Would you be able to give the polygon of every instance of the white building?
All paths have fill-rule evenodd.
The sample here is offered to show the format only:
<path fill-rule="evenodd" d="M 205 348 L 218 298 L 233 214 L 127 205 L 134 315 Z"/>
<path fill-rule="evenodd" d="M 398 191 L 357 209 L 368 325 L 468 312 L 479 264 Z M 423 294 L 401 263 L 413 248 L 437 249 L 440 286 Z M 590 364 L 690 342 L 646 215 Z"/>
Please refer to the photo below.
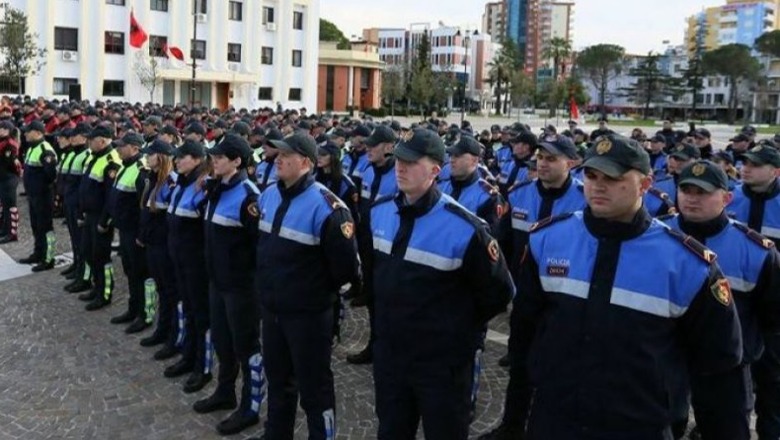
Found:
<path fill-rule="evenodd" d="M 189 103 L 191 88 L 195 90 L 195 104 L 211 107 L 275 107 L 278 101 L 285 107 L 316 108 L 318 56 L 319 0 L 6 0 L 6 4 L 27 13 L 31 31 L 39 34 L 39 45 L 48 49 L 45 66 L 38 75 L 25 80 L 26 95 L 66 98 L 72 85 L 80 85 L 81 99 L 100 100 L 148 101 L 151 95 L 136 76 L 134 65 L 139 62 L 137 52 L 141 51 L 158 59 L 162 81 L 153 99 L 164 104 Z M 150 37 L 140 50 L 129 46 L 131 9 L 138 23 Z M 184 54 L 184 62 L 162 56 L 162 45 L 178 47 Z M 197 59 L 195 87 L 191 87 L 191 52 Z M 192 52 L 193 27 L 195 27 L 195 46 Z"/>

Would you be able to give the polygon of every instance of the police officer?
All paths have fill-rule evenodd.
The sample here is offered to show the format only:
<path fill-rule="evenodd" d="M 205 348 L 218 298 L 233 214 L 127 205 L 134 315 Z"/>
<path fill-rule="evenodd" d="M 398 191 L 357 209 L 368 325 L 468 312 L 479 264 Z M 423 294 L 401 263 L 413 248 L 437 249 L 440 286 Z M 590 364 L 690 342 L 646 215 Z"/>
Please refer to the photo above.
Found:
<path fill-rule="evenodd" d="M 760 358 L 763 351 L 777 355 L 780 341 L 776 336 L 780 327 L 780 269 L 774 243 L 742 224 L 728 218 L 725 209 L 733 196 L 729 193 L 728 177 L 716 164 L 705 161 L 698 161 L 682 170 L 680 175 L 678 201 L 681 214 L 663 220 L 670 226 L 699 240 L 718 255 L 718 264 L 731 284 L 735 304 L 740 318 L 743 340 L 743 369 L 735 371 L 735 380 L 751 385 L 749 366 Z M 713 428 L 713 421 L 707 420 L 713 411 L 707 408 L 716 404 L 716 410 L 725 405 L 734 404 L 732 410 L 741 417 L 752 409 L 752 397 L 749 393 L 742 401 L 720 402 L 707 395 L 708 389 L 699 387 L 699 382 L 693 377 L 691 383 L 697 421 L 705 421 L 704 425 Z M 769 433 L 759 431 L 760 438 L 774 438 Z M 757 393 L 759 402 L 766 399 L 759 395 L 765 390 L 758 388 Z M 704 438 L 711 438 L 716 433 L 702 432 Z"/>
<path fill-rule="evenodd" d="M 127 312 L 111 318 L 111 323 L 116 324 L 132 323 L 124 330 L 129 334 L 140 332 L 151 325 L 151 318 L 147 322 L 145 284 L 148 277 L 147 263 L 144 249 L 138 244 L 140 221 L 141 200 L 148 180 L 148 171 L 139 151 L 144 144 L 144 139 L 139 133 L 131 132 L 113 143 L 122 161 L 122 166 L 118 172 L 108 200 L 109 223 L 119 231 L 120 246 L 119 251 L 124 272 L 127 278 L 129 295 Z"/>
<path fill-rule="evenodd" d="M 498 186 L 504 196 L 510 188 L 517 182 L 523 182 L 527 180 L 527 161 L 531 159 L 536 148 L 537 140 L 532 133 L 524 132 L 509 140 L 512 150 L 512 159 L 503 163 L 498 179 Z"/>
<path fill-rule="evenodd" d="M 257 206 L 258 188 L 247 179 L 246 167 L 251 156 L 251 149 L 246 140 L 230 132 L 208 151 L 212 158 L 215 178 L 209 182 L 208 202 L 205 214 L 205 228 L 206 264 L 209 277 L 210 320 L 214 345 L 220 363 L 218 386 L 212 395 L 195 403 L 193 407 L 200 414 L 222 409 L 231 409 L 236 406 L 235 383 L 240 369 L 244 377 L 239 408 L 216 426 L 221 435 L 235 434 L 259 422 L 259 411 L 264 393 L 263 364 L 260 347 L 259 320 L 254 276 L 256 247 L 251 245 L 256 241 L 259 212 Z"/>
<path fill-rule="evenodd" d="M 661 134 L 655 134 L 650 140 L 650 147 L 648 151 L 654 175 L 657 179 L 666 176 L 667 172 L 667 164 L 668 158 L 664 150 L 666 146 L 666 138 Z"/>
<path fill-rule="evenodd" d="M 374 290 L 376 305 L 376 340 L 374 344 L 374 375 L 379 439 L 414 439 L 421 417 L 426 438 L 466 439 L 468 434 L 470 389 L 472 384 L 473 357 L 477 347 L 477 335 L 491 318 L 505 309 L 514 292 L 513 284 L 497 242 L 490 235 L 486 224 L 437 188 L 435 182 L 445 155 L 444 144 L 433 131 L 417 129 L 395 147 L 396 171 L 399 193 L 379 199 L 371 210 L 371 229 L 374 252 Z"/>
<path fill-rule="evenodd" d="M 510 140 L 517 136 L 520 133 L 513 131 L 510 127 L 506 127 L 502 130 L 499 126 L 495 125 L 491 128 L 493 135 L 492 155 L 494 159 L 493 164 L 488 163 L 488 167 L 494 175 L 498 176 L 506 163 L 512 162 L 513 150 Z"/>
<path fill-rule="evenodd" d="M 265 138 L 263 155 L 263 159 L 256 167 L 256 183 L 260 191 L 264 191 L 269 186 L 277 181 L 277 172 L 275 162 L 278 151 L 270 141 L 273 140 L 279 140 L 283 137 L 281 132 L 275 128 L 270 128 L 265 134 Z"/>
<path fill-rule="evenodd" d="M 28 257 L 19 261 L 23 264 L 34 264 L 33 272 L 48 270 L 54 267 L 55 236 L 53 228 L 53 210 L 54 198 L 53 185 L 56 179 L 57 169 L 57 156 L 52 146 L 44 139 L 45 127 L 41 121 L 35 120 L 23 128 L 27 145 L 24 166 L 23 180 L 29 203 L 31 227 L 34 238 L 34 252 Z"/>
<path fill-rule="evenodd" d="M 208 148 L 212 148 L 222 142 L 227 131 L 229 127 L 228 123 L 224 119 L 219 119 L 214 122 L 211 132 L 212 139 L 207 142 Z"/>
<path fill-rule="evenodd" d="M 362 174 L 369 166 L 368 158 L 366 155 L 366 147 L 363 140 L 371 135 L 371 130 L 364 125 L 359 125 L 354 128 L 350 134 L 350 150 L 343 158 L 343 165 L 347 175 L 351 178 L 358 188 L 362 188 L 361 180 Z"/>
<path fill-rule="evenodd" d="M 17 190 L 22 169 L 22 165 L 19 159 L 19 144 L 14 135 L 15 128 L 11 121 L 0 121 L 0 205 L 2 206 L 0 230 L 0 244 L 18 241 L 18 220 L 19 216 L 17 204 Z"/>
<path fill-rule="evenodd" d="M 742 155 L 744 161 L 742 172 L 743 183 L 733 190 L 733 199 L 726 209 L 730 216 L 772 240 L 777 245 L 780 241 L 780 184 L 777 177 L 777 171 L 780 167 L 780 154 L 775 148 L 758 145 Z M 756 384 L 756 400 L 755 405 L 757 416 L 756 430 L 761 438 L 775 439 L 780 438 L 780 355 L 772 350 L 766 350 L 759 360 L 752 365 L 753 378 Z"/>
<path fill-rule="evenodd" d="M 642 205 L 642 194 L 653 183 L 648 154 L 635 142 L 617 135 L 601 137 L 585 159 L 585 194 L 588 205 L 584 210 L 542 221 L 532 229 L 519 278 L 517 333 L 512 353 L 524 374 L 523 387 L 534 390 L 532 403 L 521 409 L 524 418 L 530 409 L 527 432 L 529 439 L 573 439 L 600 438 L 671 439 L 672 379 L 686 370 L 706 382 L 713 399 L 721 401 L 744 399 L 745 389 L 730 381 L 742 358 L 741 333 L 728 282 L 714 262 L 713 254 L 696 241 L 652 220 Z M 729 414 L 720 422 L 721 434 L 712 438 L 747 439 L 743 416 Z"/>
<path fill-rule="evenodd" d="M 82 250 L 86 263 L 91 270 L 92 290 L 79 296 L 80 300 L 90 302 L 85 306 L 88 311 L 97 310 L 106 306 L 111 302 L 114 287 L 113 266 L 111 260 L 111 245 L 114 233 L 113 226 L 108 223 L 109 215 L 107 201 L 121 163 L 119 156 L 111 144 L 113 135 L 111 129 L 104 125 L 98 125 L 89 134 L 89 148 L 91 153 L 79 184 L 78 194 L 79 200 L 79 224 L 83 225 L 82 238 Z"/>
<path fill-rule="evenodd" d="M 276 161 L 280 181 L 263 192 L 258 203 L 260 232 L 257 247 L 257 266 L 256 275 L 262 314 L 262 332 L 268 388 L 268 416 L 265 433 L 267 439 L 292 439 L 299 391 L 306 418 L 310 439 L 335 439 L 335 401 L 333 375 L 330 367 L 334 300 L 341 286 L 359 281 L 359 261 L 354 237 L 355 225 L 348 209 L 332 192 L 314 180 L 312 174 L 317 154 L 316 143 L 308 134 L 294 133 L 281 140 L 271 141 L 279 151 Z"/>
<path fill-rule="evenodd" d="M 366 364 L 372 362 L 373 344 L 375 338 L 373 329 L 375 321 L 373 293 L 372 264 L 373 257 L 372 240 L 369 227 L 371 207 L 375 201 L 384 196 L 390 196 L 398 192 L 398 188 L 395 173 L 395 159 L 392 152 L 397 139 L 394 132 L 388 126 L 378 126 L 369 137 L 365 139 L 366 155 L 369 165 L 362 174 L 361 185 L 361 196 L 359 205 L 360 217 L 358 224 L 358 243 L 362 265 L 364 282 L 362 292 L 350 303 L 354 307 L 368 305 L 370 337 L 367 346 L 362 350 L 347 356 L 347 362 L 354 364 Z"/>
<path fill-rule="evenodd" d="M 341 199 L 348 207 L 354 219 L 359 217 L 358 210 L 359 192 L 352 181 L 344 172 L 340 157 L 341 152 L 337 146 L 328 142 L 323 146 L 318 147 L 318 153 L 315 180 L 322 184 Z"/>
<path fill-rule="evenodd" d="M 699 148 L 692 144 L 680 143 L 673 148 L 669 154 L 667 163 L 668 171 L 668 175 L 656 181 L 653 186 L 662 192 L 668 195 L 673 206 L 676 202 L 676 197 L 678 185 L 679 172 L 688 165 L 700 158 L 700 153 Z"/>
<path fill-rule="evenodd" d="M 158 137 L 159 133 L 163 126 L 161 118 L 158 116 L 149 116 L 143 121 L 142 126 L 142 134 L 144 142 L 144 147 L 148 146 Z"/>
<path fill-rule="evenodd" d="M 148 347 L 164 344 L 152 357 L 156 360 L 167 360 L 179 353 L 176 344 L 179 331 L 183 332 L 185 328 L 179 328 L 176 310 L 180 300 L 175 278 L 175 274 L 168 247 L 167 209 L 170 203 L 177 176 L 173 169 L 173 163 L 171 158 L 175 151 L 173 146 L 158 137 L 141 152 L 146 155 L 147 164 L 150 169 L 148 185 L 145 185 L 139 222 L 138 245 L 145 248 L 148 270 L 153 282 L 149 286 L 149 297 L 153 292 L 158 296 L 157 325 L 153 333 L 139 342 L 141 346 Z"/>
<path fill-rule="evenodd" d="M 208 173 L 205 145 L 190 137 L 177 149 L 175 162 L 178 175 L 168 208 L 168 246 L 174 269 L 178 291 L 182 297 L 182 303 L 178 307 L 180 325 L 183 329 L 182 356 L 179 361 L 167 367 L 164 372 L 164 377 L 173 378 L 190 373 L 183 387 L 184 392 L 189 393 L 197 392 L 205 386 L 212 377 L 212 353 L 209 317 L 208 277 L 206 270 L 203 216 L 206 202 L 205 183 Z"/>
<path fill-rule="evenodd" d="M 69 132 L 70 136 L 69 140 L 70 148 L 68 154 L 63 158 L 60 178 L 63 184 L 63 205 L 66 217 L 66 221 L 74 259 L 71 272 L 63 275 L 73 281 L 64 287 L 67 292 L 74 293 L 86 291 L 92 287 L 91 280 L 91 268 L 87 265 L 83 245 L 84 225 L 79 222 L 81 214 L 79 202 L 79 189 L 90 154 L 90 150 L 87 146 L 87 137 L 91 131 L 90 127 L 84 123 L 78 125 Z"/>

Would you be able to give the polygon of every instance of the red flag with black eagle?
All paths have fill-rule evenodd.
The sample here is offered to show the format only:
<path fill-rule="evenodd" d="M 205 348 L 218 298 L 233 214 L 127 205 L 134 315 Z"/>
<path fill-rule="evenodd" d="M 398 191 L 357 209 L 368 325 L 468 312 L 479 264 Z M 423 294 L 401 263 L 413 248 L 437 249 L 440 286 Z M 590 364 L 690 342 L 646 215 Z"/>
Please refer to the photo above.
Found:
<path fill-rule="evenodd" d="M 143 29 L 139 24 L 134 16 L 134 13 L 131 9 L 130 20 L 130 34 L 129 41 L 131 46 L 135 48 L 141 48 L 143 44 L 147 41 L 148 37 L 147 33 Z"/>

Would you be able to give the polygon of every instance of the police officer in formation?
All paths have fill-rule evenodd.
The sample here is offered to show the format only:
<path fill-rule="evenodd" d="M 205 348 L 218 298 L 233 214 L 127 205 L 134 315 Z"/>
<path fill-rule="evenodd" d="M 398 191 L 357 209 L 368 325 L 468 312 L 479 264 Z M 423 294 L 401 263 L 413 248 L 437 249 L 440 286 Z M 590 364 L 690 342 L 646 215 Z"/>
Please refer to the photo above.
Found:
<path fill-rule="evenodd" d="M 528 419 L 527 436 L 532 439 L 573 438 L 606 438 L 671 439 L 672 396 L 677 390 L 673 378 L 684 370 L 701 382 L 715 402 L 744 401 L 746 387 L 731 380 L 741 367 L 742 341 L 738 318 L 728 281 L 715 262 L 714 254 L 699 243 L 653 220 L 642 205 L 642 196 L 652 183 L 649 155 L 635 142 L 614 134 L 599 139 L 586 155 L 584 189 L 588 206 L 584 210 L 549 218 L 533 226 L 518 280 L 516 360 L 522 366 L 522 386 L 533 389 L 533 398 L 521 414 Z M 733 414 L 729 404 L 707 406 L 711 417 L 698 423 L 714 421 L 718 428 L 702 427 L 702 432 L 718 432 L 715 438 L 732 439 L 748 438 L 746 414 Z"/>
<path fill-rule="evenodd" d="M 467 439 L 473 364 L 479 333 L 492 317 L 504 310 L 514 294 L 514 286 L 497 241 L 490 235 L 488 225 L 438 189 L 435 182 L 445 158 L 445 150 L 441 138 L 428 129 L 415 129 L 408 138 L 401 141 L 394 151 L 399 192 L 377 200 L 371 209 L 370 231 L 372 235 L 375 308 L 374 376 L 379 439 L 414 439 L 421 419 L 426 439 Z"/>
<path fill-rule="evenodd" d="M 292 439 L 299 393 L 311 439 L 334 439 L 336 426 L 336 410 L 333 374 L 331 370 L 331 338 L 334 316 L 333 307 L 340 288 L 348 283 L 359 283 L 359 262 L 355 237 L 355 224 L 346 205 L 324 186 L 316 182 L 312 174 L 317 158 L 317 145 L 308 133 L 294 133 L 281 140 L 270 141 L 279 151 L 276 162 L 279 181 L 261 194 L 257 207 L 259 222 L 259 237 L 257 244 L 256 276 L 260 303 L 262 307 L 262 332 L 265 369 L 268 380 L 268 416 L 265 433 L 267 439 Z"/>
<path fill-rule="evenodd" d="M 725 172 L 712 162 L 698 160 L 681 171 L 679 183 L 678 202 L 681 214 L 662 219 L 672 228 L 689 235 L 704 244 L 718 255 L 717 262 L 730 284 L 741 325 L 743 346 L 742 364 L 729 379 L 736 383 L 752 384 L 750 367 L 761 358 L 777 359 L 778 343 L 776 335 L 780 329 L 780 269 L 777 252 L 774 243 L 743 224 L 729 218 L 725 211 L 732 199 Z M 710 389 L 694 375 L 689 383 L 696 411 L 695 416 L 703 438 L 717 438 L 720 434 L 716 431 L 707 433 L 704 429 L 721 429 L 717 420 L 709 419 L 722 414 L 718 407 L 731 404 L 732 416 L 745 423 L 753 405 L 752 396 L 749 392 L 740 400 L 718 401 L 716 396 L 709 395 Z M 755 390 L 758 402 L 772 405 L 767 400 L 773 398 L 771 383 L 761 376 L 761 384 L 766 384 L 764 389 L 760 386 Z M 760 422 L 756 427 L 761 438 L 777 438 L 777 433 L 772 434 L 770 426 L 766 424 L 766 414 L 763 407 L 759 413 Z M 686 423 L 688 411 L 686 405 L 684 414 Z M 749 426 L 742 426 L 742 431 L 747 432 Z"/>
<path fill-rule="evenodd" d="M 23 180 L 28 199 L 30 222 L 34 240 L 34 249 L 32 254 L 19 262 L 23 264 L 33 264 L 33 272 L 48 270 L 54 268 L 54 255 L 56 242 L 53 227 L 54 191 L 54 184 L 57 173 L 57 156 L 53 147 L 44 139 L 45 127 L 41 121 L 35 120 L 23 128 L 24 133 L 27 144 L 27 150 L 25 155 Z"/>
<path fill-rule="evenodd" d="M 19 218 L 17 202 L 17 190 L 22 169 L 22 165 L 19 154 L 19 143 L 16 138 L 16 129 L 11 121 L 3 120 L 0 124 L 0 244 L 18 241 L 18 224 Z"/>
<path fill-rule="evenodd" d="M 79 189 L 91 150 L 87 146 L 87 136 L 91 130 L 87 124 L 81 123 L 71 130 L 63 132 L 69 137 L 69 148 L 63 157 L 58 179 L 62 182 L 62 197 L 70 243 L 73 254 L 73 263 L 61 274 L 71 281 L 63 287 L 67 292 L 76 293 L 91 290 L 91 272 L 87 264 L 83 247 L 83 240 L 84 226 L 80 219 Z"/>

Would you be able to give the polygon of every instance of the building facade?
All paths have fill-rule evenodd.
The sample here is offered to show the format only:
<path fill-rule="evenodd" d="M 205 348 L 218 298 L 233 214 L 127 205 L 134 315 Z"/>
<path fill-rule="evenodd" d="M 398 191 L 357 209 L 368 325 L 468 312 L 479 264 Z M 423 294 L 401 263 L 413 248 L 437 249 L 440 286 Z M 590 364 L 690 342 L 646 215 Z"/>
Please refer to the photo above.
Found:
<path fill-rule="evenodd" d="M 526 74 L 535 79 L 540 80 L 550 79 L 553 71 L 552 66 L 552 60 L 544 58 L 544 54 L 552 38 L 562 38 L 571 41 L 572 37 L 574 6 L 573 2 L 550 0 L 507 0 L 507 37 L 516 43 L 520 52 L 524 57 L 524 70 Z"/>
<path fill-rule="evenodd" d="M 36 0 L 8 0 L 6 4 L 26 12 L 31 29 L 38 33 L 40 46 L 47 48 L 46 64 L 38 75 L 25 79 L 25 91 L 27 95 L 66 98 L 73 88 L 79 90 L 81 99 L 102 100 L 150 101 L 150 93 L 136 75 L 137 65 L 155 60 L 160 81 L 154 93 L 154 101 L 166 104 L 189 103 L 192 94 L 196 105 L 223 108 L 229 106 L 255 108 L 280 104 L 286 107 L 315 107 L 317 99 L 317 75 L 319 16 L 319 0 Z M 130 10 L 149 38 L 139 50 L 129 45 Z M 165 55 L 164 46 L 180 48 L 184 55 L 184 62 Z M 192 83 L 192 56 L 196 59 L 196 80 Z"/>
<path fill-rule="evenodd" d="M 365 42 L 354 42 L 350 50 L 338 50 L 336 42 L 321 42 L 319 50 L 318 91 L 317 112 L 345 112 L 350 109 L 359 110 L 373 109 L 381 107 L 381 85 L 384 63 L 380 60 L 376 44 Z"/>
<path fill-rule="evenodd" d="M 499 41 L 506 36 L 506 0 L 500 0 L 486 3 L 485 10 L 482 15 L 482 22 L 481 33 L 489 35 L 495 41 Z"/>

